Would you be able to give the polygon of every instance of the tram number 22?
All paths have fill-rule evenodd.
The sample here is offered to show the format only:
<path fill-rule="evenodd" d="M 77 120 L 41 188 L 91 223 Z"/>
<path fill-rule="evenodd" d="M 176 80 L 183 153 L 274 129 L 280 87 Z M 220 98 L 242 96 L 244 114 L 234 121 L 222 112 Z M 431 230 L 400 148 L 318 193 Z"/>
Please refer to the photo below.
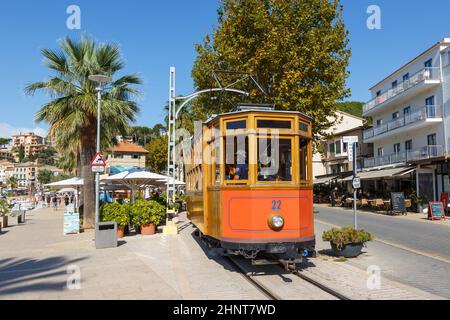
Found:
<path fill-rule="evenodd" d="M 281 200 L 272 200 L 272 210 L 281 210 Z"/>

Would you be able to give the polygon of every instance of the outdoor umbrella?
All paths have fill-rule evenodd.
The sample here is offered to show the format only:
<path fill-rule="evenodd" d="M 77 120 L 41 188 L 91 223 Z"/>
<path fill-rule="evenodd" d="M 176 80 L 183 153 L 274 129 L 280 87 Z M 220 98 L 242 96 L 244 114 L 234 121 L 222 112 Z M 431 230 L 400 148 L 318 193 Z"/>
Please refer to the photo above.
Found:
<path fill-rule="evenodd" d="M 135 196 L 135 192 L 140 190 L 143 187 L 147 186 L 151 186 L 160 180 L 167 178 L 166 176 L 161 175 L 154 173 L 146 171 L 125 171 L 109 177 L 104 178 L 104 180 L 122 184 L 130 188 L 132 192 L 133 196 L 133 201 Z"/>

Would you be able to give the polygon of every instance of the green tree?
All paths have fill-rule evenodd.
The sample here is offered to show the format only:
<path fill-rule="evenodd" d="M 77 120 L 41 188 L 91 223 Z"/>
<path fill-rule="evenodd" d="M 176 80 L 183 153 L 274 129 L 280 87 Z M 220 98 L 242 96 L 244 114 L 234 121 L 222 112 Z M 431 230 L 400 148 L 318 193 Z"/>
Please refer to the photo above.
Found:
<path fill-rule="evenodd" d="M 52 147 L 47 147 L 43 149 L 35 155 L 36 159 L 37 160 L 39 164 L 48 165 L 54 165 L 55 163 L 55 157 L 57 153 L 57 151 Z"/>
<path fill-rule="evenodd" d="M 204 89 L 217 86 L 211 74 L 212 70 L 234 70 L 252 73 L 267 93 L 266 97 L 254 86 L 250 91 L 250 100 L 254 102 L 264 101 L 275 105 L 282 110 L 294 110 L 304 112 L 313 118 L 314 131 L 317 136 L 331 126 L 328 116 L 333 115 L 336 109 L 336 102 L 342 100 L 350 94 L 345 85 L 350 54 L 348 35 L 342 16 L 343 9 L 338 0 L 222 0 L 220 4 L 218 26 L 212 36 L 206 36 L 203 44 L 195 46 L 198 53 L 192 72 L 196 89 Z M 225 104 L 218 109 L 209 95 L 197 99 L 191 112 L 203 120 L 212 113 L 228 111 L 233 107 L 233 103 Z M 228 95 L 228 99 L 233 102 L 242 101 L 242 96 Z M 224 79 L 224 85 L 231 83 L 232 79 Z"/>
<path fill-rule="evenodd" d="M 146 159 L 146 166 L 152 171 L 158 173 L 163 173 L 167 166 L 167 151 L 168 153 L 167 147 L 168 141 L 166 135 L 164 135 L 154 139 L 145 146 L 145 149 L 149 152 Z"/>
<path fill-rule="evenodd" d="M 48 183 L 52 182 L 53 177 L 54 175 L 52 171 L 44 169 L 45 170 L 40 170 L 38 174 L 37 179 L 40 183 L 44 184 L 48 184 Z"/>
<path fill-rule="evenodd" d="M 83 216 L 84 228 L 92 228 L 94 224 L 95 198 L 94 176 L 89 166 L 91 159 L 95 156 L 96 144 L 97 101 L 96 84 L 88 79 L 89 75 L 98 74 L 105 74 L 113 77 L 122 71 L 124 64 L 118 45 L 105 43 L 100 44 L 85 36 L 79 42 L 66 38 L 60 42 L 60 50 L 42 49 L 46 65 L 55 73 L 48 81 L 31 84 L 26 89 L 27 94 L 32 94 L 39 90 L 49 93 L 53 100 L 45 104 L 36 115 L 36 122 L 44 121 L 50 124 L 49 137 L 57 143 L 59 149 L 67 148 L 73 152 L 79 152 L 81 174 L 84 179 L 83 198 L 84 203 Z M 135 121 L 135 116 L 138 111 L 137 103 L 133 99 L 139 92 L 131 86 L 142 82 L 140 77 L 136 75 L 124 75 L 115 78 L 102 95 L 101 132 L 102 142 L 102 150 L 114 143 L 114 137 L 118 135 L 126 135 L 129 122 Z"/>
<path fill-rule="evenodd" d="M 1 138 L 0 136 L 0 147 L 3 147 L 7 145 L 11 142 L 11 139 L 9 138 Z"/>
<path fill-rule="evenodd" d="M 8 186 L 9 184 L 10 189 L 14 189 L 17 188 L 18 184 L 18 182 L 16 178 L 14 177 L 9 177 L 7 181 Z"/>
<path fill-rule="evenodd" d="M 19 163 L 20 163 L 24 162 L 25 158 L 25 149 L 23 145 L 20 145 L 18 148 L 18 153 Z"/>

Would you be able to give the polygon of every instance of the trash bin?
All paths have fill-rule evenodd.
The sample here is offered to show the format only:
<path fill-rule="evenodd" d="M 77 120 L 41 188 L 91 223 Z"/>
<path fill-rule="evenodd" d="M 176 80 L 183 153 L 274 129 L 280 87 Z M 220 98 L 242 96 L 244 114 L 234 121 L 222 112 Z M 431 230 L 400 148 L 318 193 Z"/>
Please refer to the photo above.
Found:
<path fill-rule="evenodd" d="M 26 211 L 22 211 L 21 209 L 17 215 L 17 222 L 18 224 L 22 224 L 25 223 L 25 215 Z"/>
<path fill-rule="evenodd" d="M 111 248 L 117 247 L 117 222 L 101 222 L 96 225 L 95 238 L 96 249 L 100 249 Z"/>

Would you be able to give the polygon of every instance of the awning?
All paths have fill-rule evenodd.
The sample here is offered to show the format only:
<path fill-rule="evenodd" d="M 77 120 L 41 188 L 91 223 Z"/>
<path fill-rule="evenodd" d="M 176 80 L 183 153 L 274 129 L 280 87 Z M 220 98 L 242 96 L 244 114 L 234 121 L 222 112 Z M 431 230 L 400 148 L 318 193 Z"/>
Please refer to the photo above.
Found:
<path fill-rule="evenodd" d="M 377 179 L 381 178 L 392 177 L 396 177 L 403 176 L 412 172 L 416 169 L 414 168 L 408 168 L 402 167 L 400 168 L 395 168 L 378 170 L 370 171 L 366 171 L 358 173 L 358 177 L 360 177 L 362 181 L 363 180 Z M 352 181 L 353 177 L 354 176 L 350 176 L 346 178 L 341 181 Z"/>
<path fill-rule="evenodd" d="M 335 179 L 339 176 L 333 176 L 329 177 L 325 177 L 317 179 L 313 181 L 313 184 L 319 185 L 320 184 L 326 184 L 330 182 L 330 181 Z"/>

